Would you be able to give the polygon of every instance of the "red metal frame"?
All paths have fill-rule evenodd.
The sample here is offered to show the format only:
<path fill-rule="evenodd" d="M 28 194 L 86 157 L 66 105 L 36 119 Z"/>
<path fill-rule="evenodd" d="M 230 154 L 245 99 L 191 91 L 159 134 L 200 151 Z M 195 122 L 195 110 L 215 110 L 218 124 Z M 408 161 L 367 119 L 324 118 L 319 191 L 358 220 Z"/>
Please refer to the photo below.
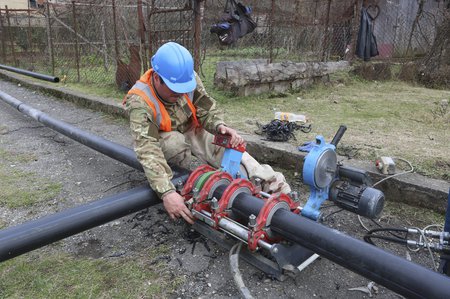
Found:
<path fill-rule="evenodd" d="M 240 178 L 232 181 L 230 185 L 226 188 L 219 202 L 219 207 L 214 211 L 212 211 L 212 217 L 216 223 L 216 229 L 220 218 L 228 216 L 227 208 L 229 204 L 231 198 L 238 189 L 245 188 L 249 189 L 252 195 L 256 195 L 256 189 L 254 185 L 246 179 Z"/>
<path fill-rule="evenodd" d="M 263 239 L 267 242 L 272 243 L 279 240 L 270 239 L 268 234 L 264 228 L 266 227 L 268 220 L 269 215 L 273 209 L 278 203 L 283 202 L 287 203 L 291 211 L 298 210 L 299 203 L 294 202 L 288 195 L 282 193 L 273 195 L 266 200 L 256 219 L 256 225 L 249 231 L 248 240 L 248 247 L 250 251 L 254 251 L 257 249 L 259 240 Z"/>
<path fill-rule="evenodd" d="M 205 202 L 208 198 L 211 189 L 214 185 L 214 184 L 223 179 L 227 179 L 230 183 L 234 180 L 233 179 L 229 173 L 225 172 L 217 172 L 213 174 L 207 179 L 207 180 L 201 190 L 193 205 L 193 208 L 198 211 L 204 210 L 211 211 L 210 206 L 210 204 Z"/>
<path fill-rule="evenodd" d="M 204 174 L 204 173 L 216 170 L 216 169 L 206 164 L 205 164 L 196 168 L 191 174 L 185 184 L 181 192 L 180 193 L 181 196 L 185 197 L 185 201 L 191 198 L 193 196 L 189 194 L 191 193 L 196 181 L 200 175 Z"/>

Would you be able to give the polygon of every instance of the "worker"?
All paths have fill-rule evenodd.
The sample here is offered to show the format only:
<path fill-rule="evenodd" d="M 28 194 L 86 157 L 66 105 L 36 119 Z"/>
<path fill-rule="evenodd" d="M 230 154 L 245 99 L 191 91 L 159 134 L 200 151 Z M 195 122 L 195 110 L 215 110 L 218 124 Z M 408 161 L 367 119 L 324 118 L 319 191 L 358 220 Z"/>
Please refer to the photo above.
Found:
<path fill-rule="evenodd" d="M 130 90 L 124 100 L 124 106 L 129 116 L 131 132 L 134 140 L 134 149 L 138 159 L 142 165 L 150 185 L 162 201 L 167 212 L 172 219 L 182 218 L 192 225 L 194 218 L 190 211 L 184 203 L 182 196 L 175 191 L 175 187 L 171 181 L 173 175 L 169 164 L 189 168 L 192 154 L 201 161 L 219 169 L 224 149 L 211 143 L 216 133 L 231 135 L 230 142 L 233 147 L 237 147 L 245 143 L 241 135 L 235 130 L 226 125 L 217 111 L 215 100 L 206 93 L 202 81 L 193 69 L 193 58 L 187 49 L 174 42 L 168 42 L 159 48 L 151 60 L 151 68 L 143 75 Z M 261 165 L 245 151 L 241 163 L 242 174 L 250 178 L 261 178 L 263 190 L 267 192 L 290 192 L 290 188 L 282 174 L 273 170 L 269 165 Z"/>

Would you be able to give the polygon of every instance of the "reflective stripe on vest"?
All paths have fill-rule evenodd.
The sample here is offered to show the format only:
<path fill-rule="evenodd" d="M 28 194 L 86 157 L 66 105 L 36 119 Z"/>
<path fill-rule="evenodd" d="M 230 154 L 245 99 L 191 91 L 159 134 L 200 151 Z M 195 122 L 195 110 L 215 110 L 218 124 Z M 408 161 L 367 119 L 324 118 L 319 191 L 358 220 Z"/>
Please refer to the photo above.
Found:
<path fill-rule="evenodd" d="M 150 69 L 135 84 L 130 90 L 127 94 L 135 94 L 139 96 L 144 99 L 154 113 L 154 117 L 156 118 L 156 122 L 159 129 L 163 131 L 170 132 L 171 130 L 171 120 L 169 115 L 164 105 L 158 98 L 155 93 L 154 89 L 150 85 L 151 75 L 154 70 Z M 199 125 L 196 115 L 196 110 L 191 100 L 194 95 L 194 91 L 184 94 L 184 96 L 192 113 L 194 124 L 197 128 Z"/>

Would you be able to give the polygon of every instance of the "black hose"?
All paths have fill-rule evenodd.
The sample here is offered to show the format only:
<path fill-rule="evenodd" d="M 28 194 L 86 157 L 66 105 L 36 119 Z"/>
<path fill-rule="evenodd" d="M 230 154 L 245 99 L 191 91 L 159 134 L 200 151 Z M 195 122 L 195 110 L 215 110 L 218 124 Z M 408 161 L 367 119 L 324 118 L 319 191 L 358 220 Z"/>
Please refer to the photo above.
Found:
<path fill-rule="evenodd" d="M 363 237 L 366 242 L 375 246 L 376 246 L 371 239 L 374 238 L 380 239 L 388 241 L 393 242 L 404 245 L 407 245 L 407 240 L 405 239 L 403 239 L 392 237 L 377 235 L 371 235 L 367 234 Z"/>

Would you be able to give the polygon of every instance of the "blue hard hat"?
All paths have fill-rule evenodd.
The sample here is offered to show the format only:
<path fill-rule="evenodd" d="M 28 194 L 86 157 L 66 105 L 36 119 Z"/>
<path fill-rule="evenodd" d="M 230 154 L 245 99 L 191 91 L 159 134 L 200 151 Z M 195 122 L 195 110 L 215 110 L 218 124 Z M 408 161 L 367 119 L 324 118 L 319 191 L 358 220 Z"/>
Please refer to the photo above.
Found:
<path fill-rule="evenodd" d="M 169 89 L 177 93 L 187 93 L 193 91 L 196 87 L 196 82 L 194 70 L 193 58 L 187 49 L 175 42 L 168 42 L 160 47 L 152 58 L 151 63 L 153 69 L 163 80 Z"/>

